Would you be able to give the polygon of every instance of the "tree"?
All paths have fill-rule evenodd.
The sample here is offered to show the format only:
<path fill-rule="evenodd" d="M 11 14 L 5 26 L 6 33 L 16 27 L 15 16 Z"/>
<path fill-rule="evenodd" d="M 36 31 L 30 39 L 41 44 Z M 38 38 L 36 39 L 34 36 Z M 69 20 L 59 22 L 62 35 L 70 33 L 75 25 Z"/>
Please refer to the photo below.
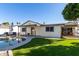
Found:
<path fill-rule="evenodd" d="M 65 20 L 72 21 L 76 21 L 77 19 L 78 17 L 79 19 L 79 3 L 70 3 L 68 4 L 67 4 L 62 12 L 62 14 Z"/>
<path fill-rule="evenodd" d="M 1 24 L 5 25 L 9 25 L 9 22 L 4 22 Z"/>

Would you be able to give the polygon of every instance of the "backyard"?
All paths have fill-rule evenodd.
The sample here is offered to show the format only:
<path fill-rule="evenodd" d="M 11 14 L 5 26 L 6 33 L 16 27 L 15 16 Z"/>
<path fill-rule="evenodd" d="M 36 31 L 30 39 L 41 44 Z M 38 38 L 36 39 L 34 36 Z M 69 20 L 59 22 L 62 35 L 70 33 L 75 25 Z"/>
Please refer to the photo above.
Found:
<path fill-rule="evenodd" d="M 20 47 L 16 48 L 11 51 L 13 51 L 13 55 L 16 56 L 79 56 L 79 40 L 77 39 L 67 39 L 63 38 L 59 39 L 55 39 L 51 38 L 53 39 L 39 38 L 33 38 L 32 41 L 27 44 L 24 45 Z"/>

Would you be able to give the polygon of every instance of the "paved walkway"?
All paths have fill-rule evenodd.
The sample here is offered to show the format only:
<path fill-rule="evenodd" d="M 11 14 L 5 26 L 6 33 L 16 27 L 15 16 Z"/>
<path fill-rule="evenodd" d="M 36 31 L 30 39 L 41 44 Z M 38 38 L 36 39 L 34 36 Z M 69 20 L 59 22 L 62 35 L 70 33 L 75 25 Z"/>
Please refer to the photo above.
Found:
<path fill-rule="evenodd" d="M 4 51 L 0 51 L 0 56 L 13 56 L 12 50 L 7 50 L 9 51 L 6 50 Z"/>
<path fill-rule="evenodd" d="M 7 56 L 7 52 L 5 51 L 0 51 L 0 56 Z"/>
<path fill-rule="evenodd" d="M 79 39 L 79 37 L 73 36 L 63 36 L 63 38 L 70 39 Z"/>
<path fill-rule="evenodd" d="M 31 37 L 26 37 L 26 40 L 25 41 L 21 41 L 19 44 L 18 41 L 15 45 L 9 46 L 6 48 L 4 48 L 0 49 L 0 56 L 12 56 L 13 54 L 12 53 L 12 49 L 14 49 L 15 48 L 23 45 L 30 42 L 32 38 L 35 38 L 33 37 L 29 36 Z"/>

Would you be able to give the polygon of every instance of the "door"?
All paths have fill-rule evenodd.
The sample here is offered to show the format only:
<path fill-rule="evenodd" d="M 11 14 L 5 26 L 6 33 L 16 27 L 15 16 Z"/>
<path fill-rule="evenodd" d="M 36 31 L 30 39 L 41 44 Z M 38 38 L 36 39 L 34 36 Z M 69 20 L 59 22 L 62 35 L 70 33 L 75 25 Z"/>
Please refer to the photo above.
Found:
<path fill-rule="evenodd" d="M 68 30 L 67 34 L 69 35 L 73 35 L 72 28 L 67 28 L 67 32 Z"/>
<path fill-rule="evenodd" d="M 62 28 L 62 35 L 65 36 L 72 36 L 73 34 L 73 32 L 72 28 Z"/>
<path fill-rule="evenodd" d="M 36 32 L 34 27 L 31 27 L 31 35 L 36 35 Z"/>

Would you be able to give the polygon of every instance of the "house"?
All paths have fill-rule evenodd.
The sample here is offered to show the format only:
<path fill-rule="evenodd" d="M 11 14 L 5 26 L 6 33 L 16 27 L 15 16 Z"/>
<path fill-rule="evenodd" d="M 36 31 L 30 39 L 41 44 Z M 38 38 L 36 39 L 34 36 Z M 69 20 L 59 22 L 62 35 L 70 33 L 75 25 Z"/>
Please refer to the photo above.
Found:
<path fill-rule="evenodd" d="M 36 36 L 49 37 L 56 37 L 69 36 L 79 36 L 79 28 L 76 22 L 71 22 L 56 24 L 44 24 L 46 23 L 40 24 L 40 23 L 29 20 L 24 23 L 20 25 L 19 24 L 19 28 L 17 25 L 13 25 L 12 27 L 12 29 L 13 27 L 12 32 L 16 32 L 18 34 L 19 33 L 21 35 L 29 35 Z M 8 25 L 10 26 L 0 25 L 0 34 L 2 34 L 6 32 L 10 32 L 11 28 L 10 27 L 12 26 Z"/>
<path fill-rule="evenodd" d="M 21 25 L 20 26 L 20 33 L 23 35 L 33 35 L 37 36 L 50 37 L 56 37 L 69 36 L 79 36 L 79 30 L 77 24 L 78 23 L 71 22 L 58 24 L 47 24 L 43 23 L 45 24 L 40 24 L 40 23 L 29 20 L 28 21 L 24 23 Z"/>
<path fill-rule="evenodd" d="M 61 35 L 61 26 L 64 24 L 40 24 L 40 23 L 29 20 L 30 21 L 28 21 L 24 23 L 20 26 L 21 28 L 21 34 L 28 35 L 26 34 L 39 36 L 48 37 L 60 37 Z"/>

